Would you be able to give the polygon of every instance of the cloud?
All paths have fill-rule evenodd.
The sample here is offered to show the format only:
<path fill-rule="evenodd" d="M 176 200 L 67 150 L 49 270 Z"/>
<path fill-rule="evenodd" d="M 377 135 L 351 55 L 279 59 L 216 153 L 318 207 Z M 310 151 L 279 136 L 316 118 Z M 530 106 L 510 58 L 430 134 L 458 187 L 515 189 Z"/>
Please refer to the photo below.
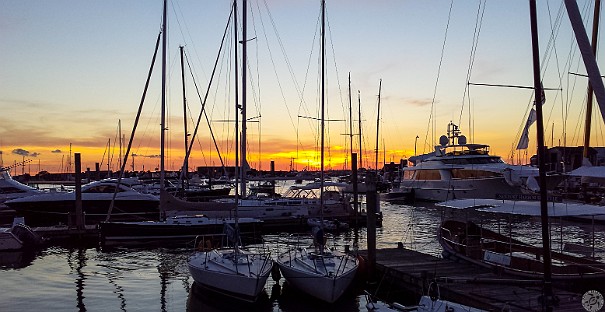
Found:
<path fill-rule="evenodd" d="M 432 100 L 428 98 L 417 98 L 413 99 L 405 99 L 406 104 L 410 104 L 409 105 L 421 107 L 429 105 L 432 103 Z"/>
<path fill-rule="evenodd" d="M 12 152 L 12 154 L 23 156 L 32 157 L 36 157 L 40 155 L 40 153 L 35 153 L 37 152 L 31 153 L 28 151 L 21 148 L 17 148 L 19 149 L 14 149 Z"/>
<path fill-rule="evenodd" d="M 61 153 L 63 152 L 59 149 L 54 149 L 56 150 L 51 151 L 51 153 Z"/>
<path fill-rule="evenodd" d="M 140 157 L 149 158 L 159 158 L 162 156 L 160 155 L 147 155 L 133 154 L 132 156 Z"/>
<path fill-rule="evenodd" d="M 12 105 L 16 105 L 22 108 L 37 109 L 39 109 L 50 105 L 53 103 L 41 101 L 33 101 L 20 99 L 4 98 L 0 98 L 0 102 Z"/>

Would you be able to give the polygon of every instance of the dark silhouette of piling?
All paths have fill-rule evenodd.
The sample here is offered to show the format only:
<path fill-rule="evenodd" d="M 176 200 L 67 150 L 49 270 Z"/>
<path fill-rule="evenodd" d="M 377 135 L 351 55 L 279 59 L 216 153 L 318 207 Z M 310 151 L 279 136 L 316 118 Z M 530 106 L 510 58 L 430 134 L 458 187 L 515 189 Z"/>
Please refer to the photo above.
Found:
<path fill-rule="evenodd" d="M 358 201 L 358 182 L 357 175 L 358 177 L 357 166 L 357 153 L 352 153 L 351 156 L 352 173 L 351 174 L 351 181 L 353 189 L 353 205 L 355 224 L 357 228 L 358 212 L 358 206 L 359 208 Z"/>
<path fill-rule="evenodd" d="M 369 280 L 374 280 L 375 276 L 376 262 L 376 215 L 378 202 L 376 184 L 376 175 L 373 171 L 366 174 L 366 195 L 367 217 L 367 239 L 368 261 L 368 274 Z"/>
<path fill-rule="evenodd" d="M 81 180 L 82 180 L 81 173 L 81 157 L 80 153 L 74 153 L 75 167 L 75 199 L 76 227 L 79 231 L 84 229 L 84 223 L 82 203 L 82 199 Z"/>

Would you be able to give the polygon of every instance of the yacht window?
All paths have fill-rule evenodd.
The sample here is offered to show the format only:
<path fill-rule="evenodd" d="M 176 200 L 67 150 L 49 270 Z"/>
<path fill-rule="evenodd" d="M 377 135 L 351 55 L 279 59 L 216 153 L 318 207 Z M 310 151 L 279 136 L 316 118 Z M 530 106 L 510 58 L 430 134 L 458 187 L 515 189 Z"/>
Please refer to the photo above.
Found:
<path fill-rule="evenodd" d="M 479 158 L 458 158 L 442 159 L 441 161 L 445 164 L 457 165 L 478 164 L 484 164 L 503 163 L 503 162 L 500 157 L 481 157 Z"/>
<path fill-rule="evenodd" d="M 406 180 L 411 180 L 415 177 L 414 176 L 415 171 L 403 171 L 403 179 Z"/>
<path fill-rule="evenodd" d="M 482 170 L 462 169 L 454 169 L 450 172 L 452 173 L 452 178 L 455 179 L 472 179 L 483 178 L 496 177 L 500 177 L 503 175 L 502 174 L 494 172 L 486 171 Z"/>
<path fill-rule="evenodd" d="M 453 159 L 444 159 L 441 161 L 445 164 L 456 165 L 464 165 L 469 163 L 468 159 L 460 158 L 462 159 L 455 158 Z"/>
<path fill-rule="evenodd" d="M 439 170 L 416 170 L 415 180 L 441 180 L 441 176 Z"/>

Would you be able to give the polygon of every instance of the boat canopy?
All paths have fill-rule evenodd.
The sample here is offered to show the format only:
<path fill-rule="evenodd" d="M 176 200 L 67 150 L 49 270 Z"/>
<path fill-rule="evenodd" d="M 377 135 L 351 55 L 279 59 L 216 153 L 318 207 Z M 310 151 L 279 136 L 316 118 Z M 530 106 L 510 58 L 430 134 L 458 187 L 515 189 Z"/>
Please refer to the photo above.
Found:
<path fill-rule="evenodd" d="M 509 200 L 487 199 L 460 199 L 441 202 L 435 205 L 443 207 L 455 209 L 475 209 L 478 211 L 495 213 L 508 214 L 531 216 L 541 216 L 540 201 L 519 201 Z M 548 202 L 548 213 L 549 217 L 561 217 L 588 216 L 605 215 L 605 207 L 601 206 L 581 203 Z"/>

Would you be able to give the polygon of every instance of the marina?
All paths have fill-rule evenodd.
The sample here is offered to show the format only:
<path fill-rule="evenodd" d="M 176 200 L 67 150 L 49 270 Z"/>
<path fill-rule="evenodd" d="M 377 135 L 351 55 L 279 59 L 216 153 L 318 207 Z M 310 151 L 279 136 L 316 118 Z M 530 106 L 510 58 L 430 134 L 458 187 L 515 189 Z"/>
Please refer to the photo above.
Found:
<path fill-rule="evenodd" d="M 202 309 L 212 311 L 237 311 L 244 308 L 253 311 L 366 311 L 366 291 L 370 291 L 382 300 L 390 300 L 409 305 L 417 304 L 419 295 L 427 292 L 428 283 L 436 277 L 442 298 L 460 300 L 497 311 L 507 306 L 513 311 L 539 311 L 537 304 L 540 286 L 535 281 L 527 285 L 516 283 L 505 289 L 492 272 L 466 263 L 442 259 L 437 236 L 438 225 L 447 212 L 444 208 L 428 204 L 411 206 L 381 201 L 381 210 L 385 216 L 383 226 L 376 231 L 377 278 L 372 281 L 359 274 L 351 288 L 336 303 L 328 304 L 308 297 L 284 282 L 283 276 L 278 282 L 269 277 L 257 304 L 251 305 L 239 303 L 195 285 L 187 269 L 186 259 L 192 254 L 192 243 L 173 244 L 169 247 L 127 247 L 101 248 L 94 240 L 85 245 L 66 242 L 31 252 L 1 253 L 2 286 L 6 289 L 0 296 L 5 311 L 50 309 L 60 310 L 135 310 L 190 311 Z M 360 228 L 329 236 L 328 245 L 347 246 L 364 257 L 367 244 L 367 229 Z M 583 311 L 580 299 L 585 289 L 571 292 L 556 286 L 556 294 L 560 295 L 560 306 L 554 311 Z M 592 228 L 589 224 L 568 222 L 562 229 L 570 235 L 569 240 L 587 239 Z M 536 218 L 519 218 L 513 228 L 514 232 L 533 238 L 537 243 Z M 605 257 L 605 225 L 595 225 L 595 240 L 600 252 L 597 256 Z M 276 252 L 284 247 L 279 240 L 287 234 L 265 234 L 265 246 Z M 18 288 L 25 281 L 29 282 L 28 292 Z"/>
<path fill-rule="evenodd" d="M 102 5 L 93 10 L 106 18 L 93 20 L 119 28 L 84 30 L 89 41 L 108 40 L 93 53 L 81 53 L 75 65 L 56 62 L 74 73 L 52 72 L 72 88 L 69 99 L 61 99 L 61 86 L 34 87 L 14 93 L 20 83 L 3 90 L 5 101 L 29 110 L 30 120 L 4 118 L 0 134 L 0 148 L 11 148 L 9 155 L 0 150 L 0 304 L 1 311 L 365 311 L 369 312 L 604 311 L 605 302 L 605 149 L 590 140 L 603 134 L 592 128 L 593 94 L 605 122 L 605 89 L 596 59 L 600 0 L 579 6 L 576 0 L 562 0 L 555 21 L 549 4 L 529 0 L 529 8 L 483 1 L 446 6 L 411 2 L 373 5 L 370 10 L 333 1 L 317 0 L 316 16 L 301 2 L 293 15 L 289 6 L 239 0 L 182 4 L 164 0 L 161 7 L 131 2 L 119 11 L 134 18 L 121 25 L 114 6 L 105 17 Z M 394 36 L 379 38 L 402 20 L 409 4 L 415 20 L 413 27 L 403 27 L 396 32 L 402 42 L 414 38 L 406 48 L 388 49 Z M 45 12 L 8 19 L 9 30 L 33 27 L 31 20 L 49 24 Z M 471 44 L 467 70 L 461 60 L 450 68 L 450 45 Z M 68 81 L 85 64 L 95 64 L 85 74 L 95 90 Z M 498 44 L 476 55 L 481 28 Z M 485 92 L 487 87 L 529 90 L 523 97 Z M 354 11 L 365 19 L 375 7 L 383 10 L 373 23 L 350 22 Z M 528 103 L 516 134 L 509 123 L 523 101 Z M 552 105 L 560 99 L 562 131 L 555 128 Z M 14 64 L 4 63 L 15 82 L 28 80 Z M 514 6 L 516 17 L 530 17 L 528 26 L 502 16 Z M 45 5 L 11 4 L 11 12 L 32 11 Z M 574 117 L 572 101 L 586 102 L 585 116 Z M 358 73 L 336 63 L 336 50 L 347 50 L 346 63 Z M 582 147 L 571 129 L 573 120 L 585 131 Z M 351 59 L 363 60 L 377 59 L 384 63 L 363 68 Z M 71 108 L 68 115 L 55 114 L 53 101 Z M 342 37 L 365 37 L 382 43 L 340 41 Z M 129 61 L 110 55 L 117 50 L 136 53 Z M 404 105 L 430 108 L 429 116 L 421 116 Z M 414 67 L 423 69 L 411 79 L 398 76 Z M 520 83 L 491 83 L 493 78 L 514 77 Z M 473 28 L 472 39 L 448 35 Z M 379 23 L 381 33 L 354 28 Z M 62 29 L 53 40 L 64 41 L 73 30 Z M 561 40 L 573 44 L 563 62 Z M 59 168 L 52 173 L 42 166 L 41 157 Z M 452 95 L 463 85 L 462 107 Z M 508 77 L 504 71 L 523 62 L 524 66 Z M 440 46 L 426 38 L 441 38 L 436 29 L 445 31 Z M 593 27 L 590 43 L 585 26 L 592 17 Z M 571 92 L 586 85 L 586 99 Z M 284 36 L 276 28 L 283 22 L 290 33 Z M 38 157 L 37 174 L 31 174 L 31 162 Z M 537 13 L 548 10 L 551 30 L 548 34 L 546 16 Z M 69 40 L 91 48 L 74 34 Z M 348 71 L 347 93 L 340 78 Z M 510 152 L 502 147 L 514 134 Z M 31 46 L 43 39 L 32 32 Z M 386 55 L 393 52 L 399 62 L 387 61 Z M 522 43 L 516 39 L 521 34 L 532 38 Z M 420 82 L 427 73 L 435 83 Z M 430 55 L 436 71 L 423 59 Z M 89 56 L 111 58 L 110 64 Z M 132 132 L 123 134 L 122 120 Z M 103 65 L 105 77 L 97 75 Z M 117 45 L 127 37 L 128 45 Z"/>

